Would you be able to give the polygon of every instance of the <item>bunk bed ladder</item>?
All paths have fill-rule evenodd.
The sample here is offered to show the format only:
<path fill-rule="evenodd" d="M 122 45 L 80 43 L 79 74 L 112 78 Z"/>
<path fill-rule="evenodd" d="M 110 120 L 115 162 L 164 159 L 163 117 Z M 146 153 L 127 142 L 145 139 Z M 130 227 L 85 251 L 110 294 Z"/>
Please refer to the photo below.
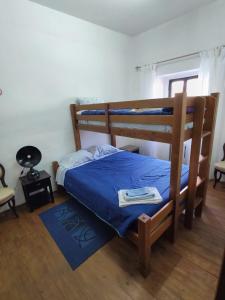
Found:
<path fill-rule="evenodd" d="M 215 119 L 217 104 L 218 94 L 213 94 L 208 97 L 204 97 L 206 100 L 202 102 L 198 96 L 196 99 L 196 104 L 195 109 L 199 111 L 198 117 L 194 118 L 193 127 L 193 133 L 192 142 L 194 146 L 192 148 L 190 162 L 189 187 L 188 198 L 185 217 L 185 226 L 191 230 L 193 223 L 193 214 L 195 210 L 196 217 L 201 217 L 202 211 L 203 206 L 205 201 L 207 189 L 212 147 L 213 138 L 215 123 Z M 202 117 L 202 125 L 200 124 L 201 120 L 200 114 Z M 199 139 L 199 136 L 202 136 L 202 139 Z M 206 112 L 204 111 L 206 106 Z"/>
<path fill-rule="evenodd" d="M 185 226 L 191 229 L 193 220 L 193 214 L 195 203 L 197 188 L 196 182 L 200 183 L 200 178 L 198 177 L 199 163 L 199 159 L 201 151 L 201 139 L 198 137 L 202 136 L 204 119 L 205 105 L 205 98 L 201 97 L 196 97 L 195 102 L 194 109 L 195 109 L 193 122 L 192 137 L 192 143 L 190 161 L 189 175 L 188 192 L 188 196 L 187 205 L 185 213 Z"/>
<path fill-rule="evenodd" d="M 215 119 L 217 108 L 219 95 L 220 94 L 216 93 L 206 98 L 206 104 L 207 110 L 205 116 L 205 121 L 203 129 L 202 140 L 202 144 L 199 165 L 199 175 L 198 177 L 200 182 L 197 184 L 197 188 L 195 208 L 195 217 L 201 217 L 203 207 L 205 203 L 207 189 L 209 178 L 209 173 L 211 158 L 212 148 L 214 135 L 215 123 Z"/>

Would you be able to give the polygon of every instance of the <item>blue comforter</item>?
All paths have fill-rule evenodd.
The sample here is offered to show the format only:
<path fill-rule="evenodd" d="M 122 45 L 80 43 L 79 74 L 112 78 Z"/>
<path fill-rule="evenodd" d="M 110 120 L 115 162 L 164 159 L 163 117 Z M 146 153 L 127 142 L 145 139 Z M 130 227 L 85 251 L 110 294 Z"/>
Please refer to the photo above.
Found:
<path fill-rule="evenodd" d="M 129 226 L 143 213 L 152 216 L 169 201 L 170 177 L 170 162 L 157 159 L 137 154 L 122 151 L 73 169 L 67 171 L 65 177 L 64 185 L 67 191 L 70 193 L 88 208 L 93 211 L 96 215 L 113 227 L 117 231 L 119 235 L 123 236 L 126 232 Z M 121 189 L 138 188 L 145 186 L 155 186 L 159 191 L 163 199 L 163 203 L 157 204 L 133 205 L 126 207 L 120 208 L 117 191 Z M 188 166 L 183 165 L 182 169 L 181 184 L 181 188 L 187 185 L 189 171 Z"/>

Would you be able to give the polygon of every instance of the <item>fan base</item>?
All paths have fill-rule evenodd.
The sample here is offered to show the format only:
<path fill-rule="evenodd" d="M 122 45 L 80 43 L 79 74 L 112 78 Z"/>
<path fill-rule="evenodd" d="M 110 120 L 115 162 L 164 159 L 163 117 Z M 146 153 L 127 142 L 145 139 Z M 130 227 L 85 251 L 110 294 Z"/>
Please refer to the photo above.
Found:
<path fill-rule="evenodd" d="M 27 174 L 27 177 L 31 180 L 35 180 L 39 178 L 40 176 L 40 175 L 39 171 L 36 170 L 32 168 L 31 167 Z"/>

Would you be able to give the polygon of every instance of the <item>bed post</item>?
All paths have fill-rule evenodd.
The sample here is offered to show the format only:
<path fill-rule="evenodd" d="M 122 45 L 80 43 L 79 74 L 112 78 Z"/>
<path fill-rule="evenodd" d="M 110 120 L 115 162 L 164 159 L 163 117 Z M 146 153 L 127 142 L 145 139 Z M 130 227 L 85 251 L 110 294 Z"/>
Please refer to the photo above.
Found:
<path fill-rule="evenodd" d="M 111 134 L 111 145 L 115 147 L 116 147 L 116 136 Z"/>
<path fill-rule="evenodd" d="M 144 214 L 142 214 L 138 219 L 138 241 L 139 261 L 139 267 L 141 274 L 145 277 L 147 277 L 150 271 L 150 258 L 151 246 L 150 242 L 151 224 L 151 219 L 148 215 Z"/>
<path fill-rule="evenodd" d="M 80 150 L 81 148 L 80 129 L 79 131 L 78 122 L 76 116 L 76 104 L 70 104 L 70 109 L 72 121 L 73 130 L 74 134 L 74 140 L 76 148 L 76 151 Z"/>
<path fill-rule="evenodd" d="M 181 172 L 183 156 L 184 131 L 186 117 L 186 105 L 187 103 L 186 98 L 186 94 L 179 93 L 175 95 L 174 102 L 173 114 L 174 118 L 173 124 L 172 141 L 171 162 L 170 185 L 170 199 L 173 200 L 174 207 L 173 210 L 173 221 L 171 231 L 171 239 L 173 243 L 176 239 L 178 220 L 180 207 L 179 209 L 179 201 L 178 203 L 180 192 L 180 186 Z"/>
<path fill-rule="evenodd" d="M 205 134 L 202 139 L 201 156 L 207 158 L 200 165 L 199 172 L 199 176 L 200 178 L 204 178 L 204 181 L 198 189 L 198 197 L 202 198 L 202 200 L 198 206 L 196 208 L 195 213 L 196 217 L 201 217 L 203 208 L 205 203 L 207 189 L 209 178 L 209 174 L 211 159 L 214 134 L 216 119 L 219 97 L 219 93 L 212 93 L 211 96 L 206 97 L 206 107 L 207 107 L 204 126 L 203 129 L 205 133 L 210 132 L 212 133 L 208 134 Z"/>
<path fill-rule="evenodd" d="M 193 213 L 195 204 L 197 188 L 197 181 L 199 166 L 199 161 L 201 145 L 201 139 L 204 121 L 205 107 L 205 97 L 196 97 L 194 102 L 194 110 L 195 108 L 194 114 L 192 134 L 192 139 L 191 152 L 190 161 L 189 176 L 187 204 L 185 214 L 185 226 L 190 229 L 192 228 L 193 218 Z"/>
<path fill-rule="evenodd" d="M 110 135 L 110 142 L 112 146 L 116 147 L 116 136 L 111 134 L 110 121 L 109 109 L 109 105 L 107 102 L 105 105 L 105 119 L 106 117 L 105 125 L 107 130 Z"/>

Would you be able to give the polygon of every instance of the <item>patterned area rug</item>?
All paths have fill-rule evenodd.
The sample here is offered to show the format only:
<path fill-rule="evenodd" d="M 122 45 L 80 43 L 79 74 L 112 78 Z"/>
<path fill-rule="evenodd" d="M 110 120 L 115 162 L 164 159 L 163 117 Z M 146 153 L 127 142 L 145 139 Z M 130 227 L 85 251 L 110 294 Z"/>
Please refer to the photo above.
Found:
<path fill-rule="evenodd" d="M 39 215 L 41 219 L 73 270 L 77 268 L 82 263 L 95 252 L 110 240 L 111 240 L 116 233 L 107 224 L 102 221 L 86 208 L 74 199 L 70 199 L 64 203 L 49 209 Z"/>

